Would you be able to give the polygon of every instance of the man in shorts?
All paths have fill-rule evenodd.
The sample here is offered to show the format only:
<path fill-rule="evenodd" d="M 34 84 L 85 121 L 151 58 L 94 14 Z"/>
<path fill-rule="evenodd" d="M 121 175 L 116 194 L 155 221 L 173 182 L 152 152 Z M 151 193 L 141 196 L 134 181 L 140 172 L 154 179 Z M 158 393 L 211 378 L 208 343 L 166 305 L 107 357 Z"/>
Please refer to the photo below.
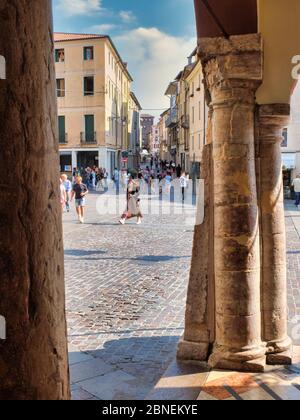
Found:
<path fill-rule="evenodd" d="M 86 185 L 82 183 L 82 179 L 80 176 L 76 176 L 75 185 L 74 183 L 71 195 L 71 202 L 73 199 L 75 195 L 75 204 L 79 222 L 83 224 L 84 222 L 85 199 L 85 198 L 88 193 L 88 189 Z"/>

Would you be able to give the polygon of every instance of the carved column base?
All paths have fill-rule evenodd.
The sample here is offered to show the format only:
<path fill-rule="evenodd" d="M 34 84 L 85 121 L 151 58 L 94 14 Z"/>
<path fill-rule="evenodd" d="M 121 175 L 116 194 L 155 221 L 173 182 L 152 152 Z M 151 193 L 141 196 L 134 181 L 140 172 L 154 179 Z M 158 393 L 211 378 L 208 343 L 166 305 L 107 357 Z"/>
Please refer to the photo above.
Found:
<path fill-rule="evenodd" d="M 267 365 L 291 365 L 293 362 L 293 349 L 292 340 L 288 337 L 281 341 L 277 341 L 271 342 L 267 344 Z"/>
<path fill-rule="evenodd" d="M 266 365 L 265 349 L 263 347 L 259 348 L 247 349 L 241 352 L 236 352 L 220 346 L 215 346 L 214 351 L 210 358 L 208 362 L 211 367 L 217 369 L 226 369 L 238 371 L 255 372 L 264 372 Z"/>
<path fill-rule="evenodd" d="M 283 366 L 292 365 L 293 363 L 293 357 L 292 346 L 290 349 L 284 352 L 273 354 L 268 354 L 266 359 L 268 365 L 279 365 Z"/>
<path fill-rule="evenodd" d="M 187 341 L 183 339 L 181 339 L 178 345 L 177 352 L 177 356 L 178 360 L 189 361 L 193 360 L 198 361 L 207 361 L 209 350 L 209 344 L 204 342 L 197 342 Z"/>
<path fill-rule="evenodd" d="M 292 340 L 288 337 L 286 337 L 286 338 L 280 341 L 273 341 L 268 343 L 267 346 L 267 354 L 276 354 L 288 351 L 292 352 Z"/>

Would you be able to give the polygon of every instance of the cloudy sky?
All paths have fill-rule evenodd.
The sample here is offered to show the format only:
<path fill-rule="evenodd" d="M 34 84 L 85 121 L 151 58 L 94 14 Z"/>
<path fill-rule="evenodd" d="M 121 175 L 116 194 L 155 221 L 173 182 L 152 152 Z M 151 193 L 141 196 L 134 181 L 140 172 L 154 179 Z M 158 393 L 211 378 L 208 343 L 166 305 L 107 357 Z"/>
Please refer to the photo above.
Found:
<path fill-rule="evenodd" d="M 55 30 L 61 32 L 78 32 L 107 34 L 111 36 L 119 51 L 124 61 L 128 62 L 129 69 L 134 79 L 133 89 L 137 95 L 144 109 L 161 109 L 168 106 L 168 100 L 163 96 L 168 84 L 179 72 L 187 62 L 187 57 L 196 46 L 195 22 L 193 4 L 193 0 L 53 0 L 54 10 L 54 20 Z M 155 115 L 161 113 L 158 111 L 146 111 Z"/>

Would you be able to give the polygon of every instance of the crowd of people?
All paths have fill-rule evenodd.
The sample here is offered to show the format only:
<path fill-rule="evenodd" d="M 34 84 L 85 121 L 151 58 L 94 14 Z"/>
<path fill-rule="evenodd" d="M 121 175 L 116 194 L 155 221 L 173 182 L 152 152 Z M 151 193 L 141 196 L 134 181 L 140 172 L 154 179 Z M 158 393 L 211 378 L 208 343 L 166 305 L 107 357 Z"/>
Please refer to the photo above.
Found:
<path fill-rule="evenodd" d="M 183 203 L 185 199 L 185 192 L 188 186 L 188 182 L 189 178 L 179 165 L 177 165 L 173 162 L 162 161 L 156 158 L 151 158 L 150 163 L 139 167 L 137 171 L 119 171 L 116 167 L 110 177 L 108 172 L 105 168 L 89 167 L 82 169 L 74 168 L 72 174 L 72 182 L 66 174 L 62 174 L 60 180 L 60 200 L 62 211 L 70 212 L 70 204 L 75 198 L 75 205 L 79 222 L 84 223 L 86 196 L 90 191 L 107 191 L 109 187 L 109 182 L 113 183 L 114 187 L 117 191 L 121 188 L 126 192 L 127 201 L 126 208 L 119 222 L 123 225 L 129 218 L 137 217 L 137 223 L 140 225 L 143 217 L 140 206 L 140 193 L 146 191 L 154 193 L 157 185 L 160 185 L 160 193 L 162 182 L 166 192 L 170 193 L 173 180 L 177 178 L 179 179 Z"/>

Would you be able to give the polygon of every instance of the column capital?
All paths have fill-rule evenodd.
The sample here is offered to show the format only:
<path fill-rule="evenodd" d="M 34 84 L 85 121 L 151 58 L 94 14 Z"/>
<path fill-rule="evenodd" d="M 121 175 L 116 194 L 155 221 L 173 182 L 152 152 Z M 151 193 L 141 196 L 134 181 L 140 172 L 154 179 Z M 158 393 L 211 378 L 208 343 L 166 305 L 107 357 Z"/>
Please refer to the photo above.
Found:
<path fill-rule="evenodd" d="M 201 38 L 198 42 L 198 54 L 201 60 L 206 84 L 211 94 L 211 98 L 214 105 L 231 105 L 237 102 L 248 104 L 252 106 L 254 103 L 254 95 L 249 96 L 249 91 L 255 92 L 262 82 L 263 76 L 263 48 L 262 39 L 260 34 L 252 34 L 248 35 L 233 36 L 228 39 L 224 38 Z"/>
<path fill-rule="evenodd" d="M 290 118 L 290 104 L 266 104 L 258 106 L 258 113 L 257 111 L 259 126 L 259 137 L 260 141 L 282 142 L 282 130 L 289 124 Z"/>
<path fill-rule="evenodd" d="M 290 105 L 288 104 L 281 104 L 277 103 L 279 104 L 271 104 L 259 105 L 258 108 L 258 112 L 259 120 L 263 123 L 277 124 L 283 126 L 288 124 L 289 123 L 290 113 Z"/>
<path fill-rule="evenodd" d="M 261 34 L 250 34 L 246 35 L 235 35 L 228 38 L 221 37 L 207 38 L 198 38 L 198 54 L 202 62 L 206 62 L 218 56 L 223 56 L 231 54 L 253 53 L 257 53 L 261 54 L 263 50 L 263 43 Z"/>

